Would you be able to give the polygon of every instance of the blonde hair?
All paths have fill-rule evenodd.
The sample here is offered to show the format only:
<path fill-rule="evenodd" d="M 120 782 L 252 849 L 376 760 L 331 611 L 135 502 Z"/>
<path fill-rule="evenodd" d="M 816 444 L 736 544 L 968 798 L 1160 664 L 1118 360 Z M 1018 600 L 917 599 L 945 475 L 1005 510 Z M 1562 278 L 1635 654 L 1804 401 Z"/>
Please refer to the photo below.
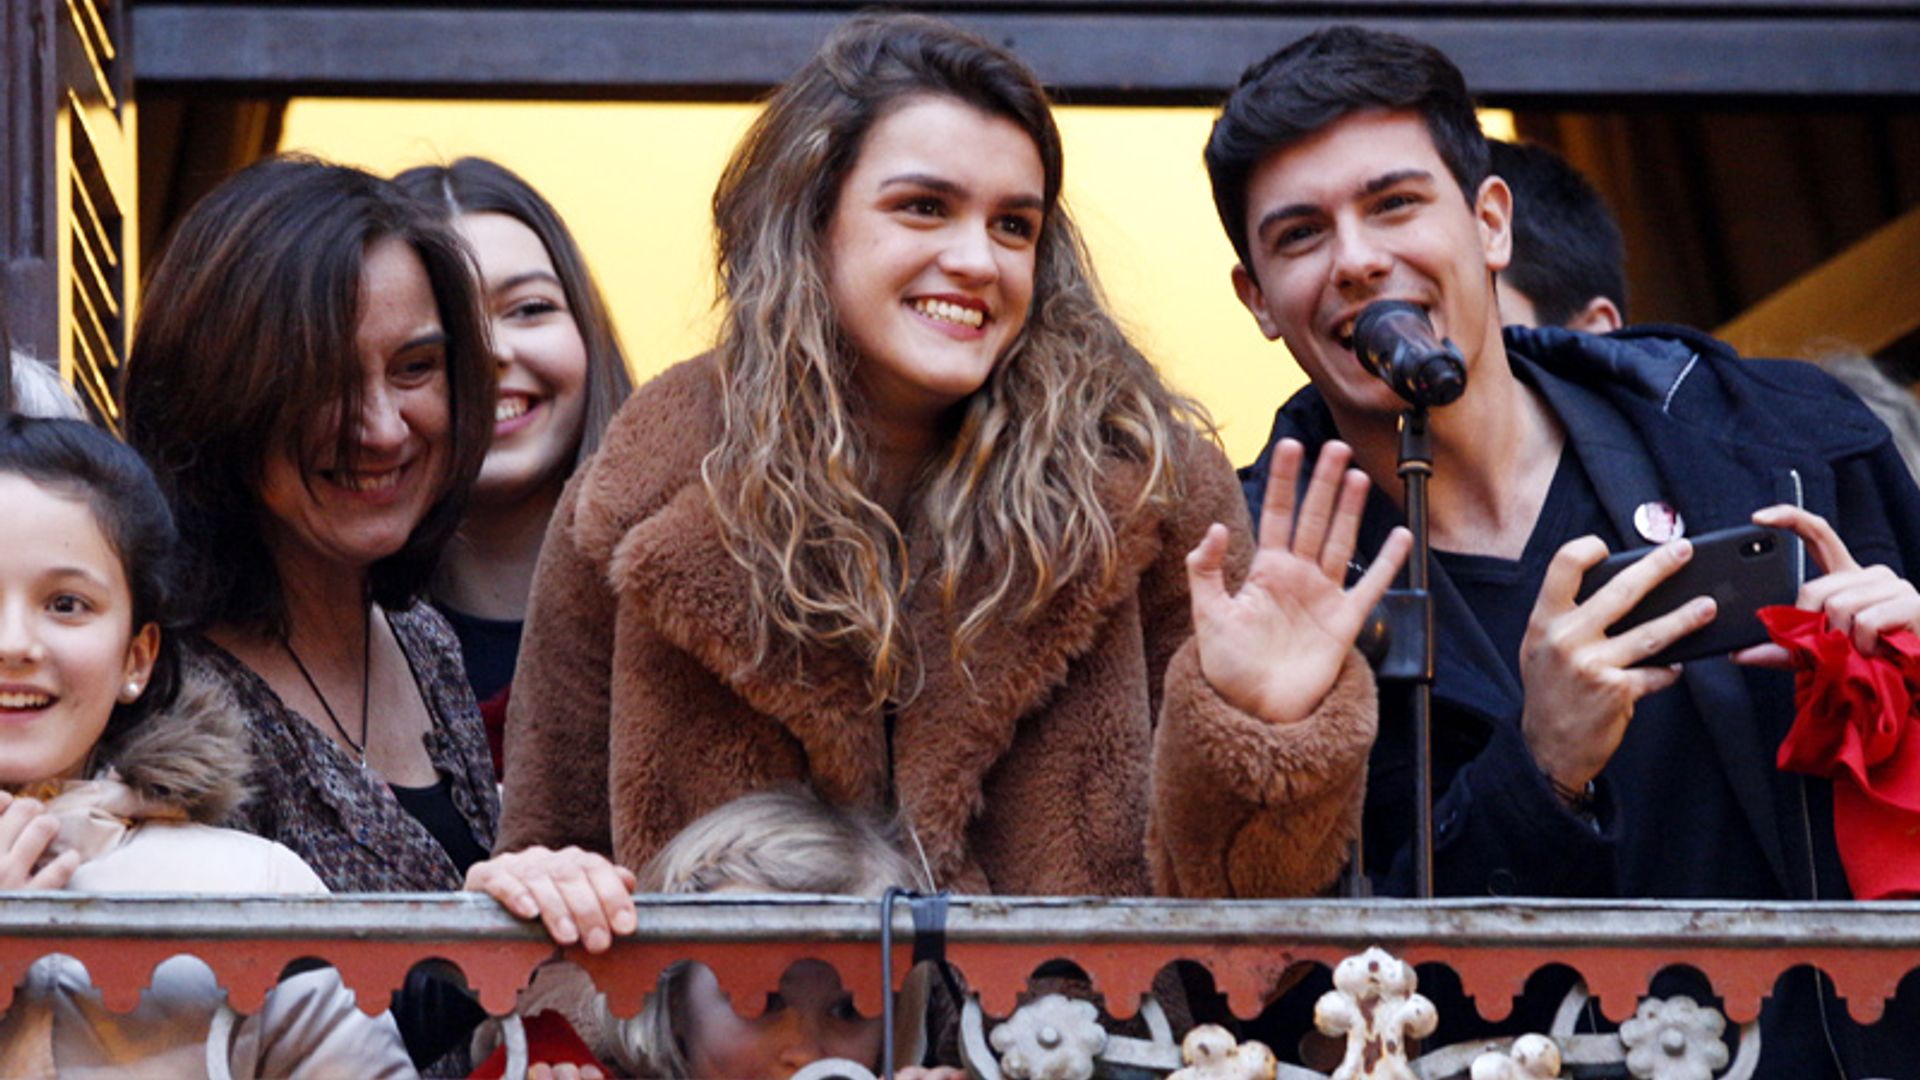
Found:
<path fill-rule="evenodd" d="M 1141 462 L 1147 475 L 1132 508 L 1179 495 L 1168 442 L 1184 424 L 1211 429 L 1201 408 L 1169 390 L 1107 312 L 1076 230 L 1059 200 L 1064 160 L 1047 98 L 1030 71 L 1009 53 L 945 22 L 914 15 L 863 15 L 844 24 L 800 72 L 776 93 L 736 150 L 715 192 L 714 207 L 725 316 L 717 350 L 723 389 L 723 434 L 701 469 L 729 551 L 748 573 L 756 654 L 763 660 L 775 633 L 809 646 L 851 648 L 868 665 L 873 703 L 912 698 L 920 666 L 901 611 L 909 580 L 904 536 L 893 516 L 865 493 L 875 468 L 858 415 L 864 406 L 852 380 L 854 361 L 831 302 L 823 235 L 843 183 L 872 125 L 910 99 L 944 95 L 1015 123 L 1033 139 L 1043 166 L 1045 220 L 1037 241 L 1032 312 L 983 387 L 957 408 L 946 448 L 917 481 L 913 514 L 925 518 L 937 540 L 940 594 L 949 611 L 959 611 L 961 582 L 983 577 L 985 589 L 968 597 L 949 648 L 963 667 L 972 642 L 998 620 L 1031 617 L 1062 585 L 1087 571 L 1110 575 L 1116 567 L 1115 527 L 1099 497 L 1099 480 L 1115 456 Z"/>
<path fill-rule="evenodd" d="M 808 789 L 784 788 L 748 794 L 723 805 L 684 828 L 646 864 L 639 876 L 639 891 L 684 894 L 732 890 L 878 897 L 892 886 L 930 888 L 899 849 L 897 828 L 871 813 L 827 804 Z M 654 1077 L 685 1077 L 691 1072 L 674 1025 L 682 1012 L 690 961 L 679 961 L 664 969 L 639 1016 L 618 1026 L 618 1054 L 624 1066 Z"/>
<path fill-rule="evenodd" d="M 648 862 L 639 875 L 641 892 L 706 893 L 727 889 L 776 893 L 805 893 L 877 897 L 890 887 L 926 887 L 919 874 L 900 851 L 897 828 L 868 812 L 827 804 L 808 789 L 782 788 L 747 794 L 717 808 L 684 828 Z"/>

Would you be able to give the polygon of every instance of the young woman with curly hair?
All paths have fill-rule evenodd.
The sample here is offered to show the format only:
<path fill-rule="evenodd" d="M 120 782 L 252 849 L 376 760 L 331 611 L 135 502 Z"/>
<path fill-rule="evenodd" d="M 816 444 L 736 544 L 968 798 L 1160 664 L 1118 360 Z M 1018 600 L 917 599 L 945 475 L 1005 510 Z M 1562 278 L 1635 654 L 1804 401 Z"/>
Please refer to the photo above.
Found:
<path fill-rule="evenodd" d="M 937 19 L 892 14 L 854 18 L 771 100 L 728 165 L 714 198 L 725 321 L 716 348 L 643 386 L 610 427 L 601 452 L 564 495 L 542 556 L 506 741 L 511 761 L 500 850 L 572 843 L 637 868 L 700 814 L 750 791 L 802 781 L 832 804 L 896 810 L 939 885 L 969 892 L 1257 895 L 1311 893 L 1333 881 L 1356 821 L 1374 718 L 1373 683 L 1350 645 L 1408 546 L 1396 535 L 1351 593 L 1342 589 L 1365 481 L 1328 456 L 1294 510 L 1299 453 L 1280 453 L 1263 547 L 1254 549 L 1237 483 L 1194 405 L 1167 387 L 1107 312 L 1061 198 L 1063 155 L 1048 103 L 1033 74 L 1007 52 Z"/>

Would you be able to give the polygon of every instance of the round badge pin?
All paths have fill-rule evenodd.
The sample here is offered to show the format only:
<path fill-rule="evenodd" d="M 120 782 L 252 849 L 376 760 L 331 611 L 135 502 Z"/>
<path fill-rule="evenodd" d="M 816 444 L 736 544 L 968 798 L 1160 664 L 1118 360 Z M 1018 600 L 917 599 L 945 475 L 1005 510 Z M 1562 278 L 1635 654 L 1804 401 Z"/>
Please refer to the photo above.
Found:
<path fill-rule="evenodd" d="M 1634 510 L 1633 521 L 1637 533 L 1648 542 L 1658 545 L 1685 536 L 1685 525 L 1681 514 L 1667 502 L 1656 500 L 1641 504 Z"/>

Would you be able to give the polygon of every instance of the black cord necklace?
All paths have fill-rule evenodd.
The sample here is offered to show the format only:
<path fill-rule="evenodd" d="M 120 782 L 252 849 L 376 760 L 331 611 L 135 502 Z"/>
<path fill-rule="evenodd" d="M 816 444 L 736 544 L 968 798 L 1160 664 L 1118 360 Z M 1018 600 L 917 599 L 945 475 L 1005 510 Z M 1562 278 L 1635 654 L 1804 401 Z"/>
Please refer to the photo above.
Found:
<path fill-rule="evenodd" d="M 369 728 L 369 699 L 371 656 L 371 627 L 373 612 L 369 611 L 364 627 L 361 713 L 360 718 L 360 736 L 358 742 L 349 734 L 291 643 L 290 636 L 283 634 L 280 639 L 283 647 L 324 710 L 325 714 L 341 737 L 357 755 L 362 769 L 367 765 L 367 739 Z"/>

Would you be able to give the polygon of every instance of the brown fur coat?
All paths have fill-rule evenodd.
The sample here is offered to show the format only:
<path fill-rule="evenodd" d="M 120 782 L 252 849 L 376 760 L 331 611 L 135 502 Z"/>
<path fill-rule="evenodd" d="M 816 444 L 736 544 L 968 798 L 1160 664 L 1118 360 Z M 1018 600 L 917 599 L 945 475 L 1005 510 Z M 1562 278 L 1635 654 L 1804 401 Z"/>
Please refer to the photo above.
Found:
<path fill-rule="evenodd" d="M 1123 516 L 1141 479 L 1138 467 L 1116 459 L 1102 487 L 1119 527 L 1120 571 L 1104 582 L 1091 572 L 1065 585 L 1035 618 L 990 630 L 971 657 L 971 684 L 940 647 L 923 648 L 924 688 L 895 715 L 891 777 L 883 714 L 870 706 L 857 659 L 780 642 L 756 665 L 747 620 L 748 584 L 726 551 L 698 471 L 718 427 L 716 372 L 704 358 L 676 366 L 639 391 L 611 426 L 596 460 L 571 483 L 546 538 L 512 698 L 506 739 L 507 781 L 500 850 L 576 843 L 637 869 L 686 823 L 738 795 L 781 782 L 804 781 L 836 803 L 900 806 L 940 885 L 961 891 L 1024 894 L 1294 895 L 1321 891 L 1336 875 L 1358 817 L 1375 720 L 1374 685 L 1355 654 L 1319 711 L 1296 725 L 1272 726 L 1229 708 L 1203 679 L 1192 644 L 1184 558 L 1213 520 L 1231 528 L 1230 585 L 1237 588 L 1251 554 L 1241 489 L 1217 448 L 1197 438 L 1187 442 L 1185 495 L 1170 507 Z M 909 597 L 906 616 L 918 642 L 950 641 L 953 622 L 925 579 Z M 932 541 L 908 531 L 909 550 L 927 551 Z"/>

